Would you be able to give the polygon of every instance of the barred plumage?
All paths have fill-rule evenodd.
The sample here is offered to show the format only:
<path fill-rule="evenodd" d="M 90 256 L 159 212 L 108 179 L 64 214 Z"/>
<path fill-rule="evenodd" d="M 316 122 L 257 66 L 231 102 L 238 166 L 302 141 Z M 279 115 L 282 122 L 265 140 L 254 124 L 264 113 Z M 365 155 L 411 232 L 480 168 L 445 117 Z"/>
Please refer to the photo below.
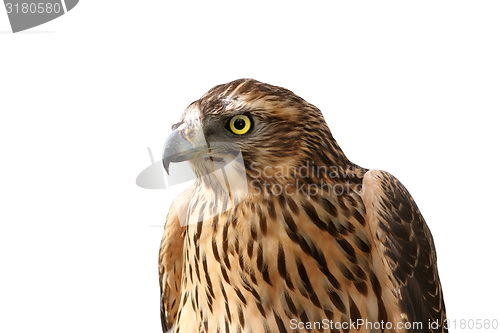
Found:
<path fill-rule="evenodd" d="M 160 251 L 159 263 L 161 294 L 161 315 L 164 332 L 317 332 L 444 332 L 445 309 L 436 264 L 436 256 L 432 237 L 414 201 L 401 183 L 387 172 L 364 169 L 349 161 L 333 138 L 319 110 L 288 90 L 248 79 L 242 79 L 215 87 L 187 108 L 166 145 L 164 164 L 188 159 L 198 178 L 196 183 L 181 195 L 169 212 Z M 232 165 L 235 171 L 226 177 L 235 177 L 237 172 L 244 172 L 248 193 L 231 188 L 228 195 L 223 195 L 228 179 L 215 176 L 213 165 L 230 159 L 229 147 L 217 148 L 214 142 L 230 142 L 241 150 L 244 165 Z M 242 135 L 231 134 L 226 125 L 234 115 L 245 115 L 252 122 L 250 131 Z M 359 320 L 370 321 L 373 326 L 338 326 Z M 412 329 L 398 327 L 418 322 L 423 326 Z M 187 215 L 185 224 L 179 214 Z M 437 320 L 437 328 L 428 326 Z M 190 147 L 189 154 L 182 147 Z"/>

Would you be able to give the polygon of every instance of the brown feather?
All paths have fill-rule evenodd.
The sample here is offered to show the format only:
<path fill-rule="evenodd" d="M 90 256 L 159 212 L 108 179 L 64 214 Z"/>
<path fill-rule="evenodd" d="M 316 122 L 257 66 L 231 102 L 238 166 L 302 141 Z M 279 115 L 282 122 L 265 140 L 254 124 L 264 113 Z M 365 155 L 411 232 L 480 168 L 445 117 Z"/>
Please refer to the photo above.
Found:
<path fill-rule="evenodd" d="M 445 320 L 445 312 L 432 237 L 416 205 L 402 185 L 388 173 L 364 169 L 349 161 L 332 136 L 320 111 L 288 90 L 249 79 L 242 79 L 215 87 L 187 108 L 182 117 L 198 116 L 203 127 L 203 134 L 208 143 L 224 138 L 238 145 L 243 155 L 248 193 L 242 201 L 226 211 L 199 222 L 181 226 L 173 207 L 169 213 L 160 252 L 160 281 L 162 293 L 162 318 L 164 333 L 170 328 L 180 333 L 203 332 L 297 332 L 294 323 L 308 322 L 321 324 L 310 328 L 309 332 L 330 332 L 321 325 L 361 320 L 373 323 L 389 322 L 393 324 L 424 320 L 422 332 L 426 332 L 427 320 Z M 189 221 L 195 221 L 198 216 L 210 217 L 214 207 L 229 207 L 236 203 L 234 193 L 227 196 L 220 195 L 224 186 L 219 179 L 210 176 L 198 179 L 195 185 L 178 199 L 176 209 L 187 212 Z M 253 130 L 247 135 L 228 137 L 223 131 L 225 121 L 238 114 L 248 114 L 253 120 Z M 373 329 L 361 325 L 358 332 L 412 332 L 403 328 Z M 205 162 L 200 158 L 189 162 L 200 175 Z M 348 332 L 349 328 L 338 330 L 333 326 L 331 332 Z M 275 193 L 278 187 L 287 191 Z M 436 332 L 446 332 L 441 326 Z"/>

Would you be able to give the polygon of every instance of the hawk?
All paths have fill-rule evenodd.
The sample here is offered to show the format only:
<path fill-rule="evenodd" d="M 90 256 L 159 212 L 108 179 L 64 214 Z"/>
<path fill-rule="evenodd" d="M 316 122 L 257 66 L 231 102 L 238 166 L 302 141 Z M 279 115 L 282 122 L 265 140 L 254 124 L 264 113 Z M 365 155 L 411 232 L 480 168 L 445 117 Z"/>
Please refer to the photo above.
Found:
<path fill-rule="evenodd" d="M 215 87 L 186 108 L 180 122 L 174 125 L 164 148 L 163 163 L 168 173 L 170 162 L 188 161 L 197 177 L 196 181 L 175 200 L 168 214 L 159 255 L 159 277 L 161 292 L 161 317 L 163 332 L 193 333 L 202 332 L 447 332 L 445 308 L 438 272 L 433 238 L 415 202 L 404 186 L 388 172 L 363 168 L 349 161 L 333 138 L 320 110 L 289 90 L 250 79 L 241 79 Z"/>

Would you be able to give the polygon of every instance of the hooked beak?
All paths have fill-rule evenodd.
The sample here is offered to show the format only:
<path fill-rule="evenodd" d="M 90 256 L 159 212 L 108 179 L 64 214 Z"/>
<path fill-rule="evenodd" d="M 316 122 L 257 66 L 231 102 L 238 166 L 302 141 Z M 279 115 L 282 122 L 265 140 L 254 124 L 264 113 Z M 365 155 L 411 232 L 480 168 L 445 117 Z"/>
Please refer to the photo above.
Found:
<path fill-rule="evenodd" d="M 209 149 L 203 137 L 204 145 L 193 145 L 192 141 L 201 143 L 198 136 L 203 135 L 202 128 L 186 129 L 186 124 L 183 125 L 174 130 L 168 137 L 165 143 L 163 151 L 163 165 L 168 175 L 169 173 L 169 166 L 171 162 L 180 162 L 189 160 L 196 157 L 201 153 L 207 153 Z M 191 132 L 192 130 L 195 138 L 195 140 L 190 140 L 186 132 Z"/>

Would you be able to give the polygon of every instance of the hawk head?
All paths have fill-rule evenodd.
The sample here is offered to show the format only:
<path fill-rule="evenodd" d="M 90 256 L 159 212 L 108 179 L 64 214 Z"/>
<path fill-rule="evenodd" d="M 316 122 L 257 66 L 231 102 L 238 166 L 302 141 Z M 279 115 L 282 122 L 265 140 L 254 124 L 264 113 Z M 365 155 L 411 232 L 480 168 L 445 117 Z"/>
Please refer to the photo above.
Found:
<path fill-rule="evenodd" d="M 244 170 L 248 181 L 267 177 L 269 182 L 288 182 L 292 176 L 291 171 L 295 171 L 307 164 L 307 169 L 321 166 L 346 168 L 351 164 L 332 137 L 320 110 L 288 90 L 251 79 L 239 79 L 226 84 L 216 86 L 186 108 L 179 123 L 173 126 L 173 131 L 164 146 L 163 163 L 168 173 L 170 163 L 188 160 L 198 179 L 232 162 L 240 152 L 243 160 L 240 170 Z M 312 182 L 321 175 L 313 172 L 307 175 L 307 182 Z"/>

